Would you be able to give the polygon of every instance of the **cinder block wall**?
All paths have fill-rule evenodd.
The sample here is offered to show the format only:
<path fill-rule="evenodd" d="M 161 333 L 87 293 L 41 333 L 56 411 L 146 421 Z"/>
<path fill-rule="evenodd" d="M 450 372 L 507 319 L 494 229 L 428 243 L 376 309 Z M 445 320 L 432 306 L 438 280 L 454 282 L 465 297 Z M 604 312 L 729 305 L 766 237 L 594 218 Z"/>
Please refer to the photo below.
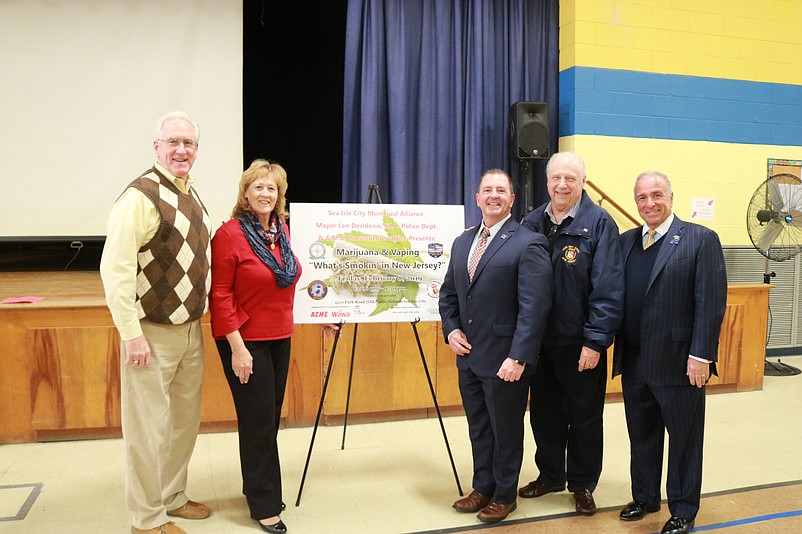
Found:
<path fill-rule="evenodd" d="M 745 208 L 756 187 L 767 177 L 767 158 L 802 160 L 802 0 L 562 0 L 560 19 L 560 148 L 575 151 L 586 160 L 589 178 L 637 217 L 631 189 L 636 175 L 653 168 L 668 173 L 674 188 L 675 213 L 690 221 L 692 197 L 714 199 L 715 219 L 696 221 L 717 231 L 725 245 L 751 244 L 745 226 Z M 616 216 L 622 231 L 633 224 Z"/>

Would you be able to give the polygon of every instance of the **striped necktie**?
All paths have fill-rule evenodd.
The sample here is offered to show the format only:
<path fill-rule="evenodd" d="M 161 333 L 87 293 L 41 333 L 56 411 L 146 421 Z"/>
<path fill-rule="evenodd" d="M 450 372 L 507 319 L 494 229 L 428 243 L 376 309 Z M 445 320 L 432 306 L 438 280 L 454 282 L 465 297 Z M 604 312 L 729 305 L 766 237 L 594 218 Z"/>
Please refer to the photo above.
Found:
<path fill-rule="evenodd" d="M 653 229 L 648 229 L 647 232 L 648 236 L 645 243 L 643 245 L 643 249 L 645 250 L 652 246 L 655 242 L 654 237 L 656 233 L 657 232 Z"/>

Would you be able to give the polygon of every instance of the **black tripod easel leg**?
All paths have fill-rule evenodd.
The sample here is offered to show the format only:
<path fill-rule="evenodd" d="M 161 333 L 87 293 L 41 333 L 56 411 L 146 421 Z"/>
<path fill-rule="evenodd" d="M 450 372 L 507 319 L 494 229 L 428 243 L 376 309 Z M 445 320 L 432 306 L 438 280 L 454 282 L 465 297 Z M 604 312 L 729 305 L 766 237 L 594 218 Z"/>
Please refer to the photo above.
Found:
<path fill-rule="evenodd" d="M 348 420 L 353 372 L 355 356 L 355 351 L 358 327 L 358 323 L 354 323 L 354 328 L 350 363 L 349 374 L 347 389 L 347 395 L 343 427 L 343 433 L 341 446 L 341 450 L 344 450 L 345 446 L 347 424 Z"/>
<path fill-rule="evenodd" d="M 312 435 L 306 460 L 295 506 L 299 506 L 304 485 L 307 474 L 315 439 L 318 428 L 328 386 L 338 342 L 344 323 L 340 322 L 339 328 L 336 332 L 332 348 L 319 405 L 315 421 Z"/>
<path fill-rule="evenodd" d="M 422 363 L 428 383 L 430 391 L 436 411 L 447 451 L 460 497 L 464 495 L 458 476 L 453 457 L 447 437 L 438 403 L 427 364 L 417 328 L 418 318 L 411 323 L 414 332 Z"/>

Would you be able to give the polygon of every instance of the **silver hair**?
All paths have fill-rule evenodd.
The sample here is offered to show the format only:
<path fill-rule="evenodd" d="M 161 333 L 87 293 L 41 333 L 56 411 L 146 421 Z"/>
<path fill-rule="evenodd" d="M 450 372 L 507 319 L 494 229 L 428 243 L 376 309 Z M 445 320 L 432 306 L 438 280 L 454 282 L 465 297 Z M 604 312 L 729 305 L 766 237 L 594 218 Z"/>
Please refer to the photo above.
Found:
<path fill-rule="evenodd" d="M 173 111 L 156 120 L 154 138 L 157 139 L 161 138 L 161 134 L 165 123 L 171 120 L 182 120 L 188 123 L 192 126 L 194 131 L 195 141 L 198 142 L 199 140 L 200 131 L 198 123 L 188 115 L 186 113 L 179 111 Z"/>
<path fill-rule="evenodd" d="M 564 151 L 562 152 L 558 152 L 552 155 L 548 162 L 546 166 L 546 176 L 550 175 L 549 174 L 550 169 L 553 160 L 559 156 L 562 157 L 566 157 L 572 160 L 579 166 L 580 174 L 581 174 L 580 178 L 584 179 L 586 176 L 586 171 L 585 164 L 582 158 L 578 155 L 572 152 L 568 151 Z"/>
<path fill-rule="evenodd" d="M 654 170 L 642 172 L 636 179 L 635 184 L 633 188 L 633 192 L 637 187 L 637 185 L 641 179 L 649 177 L 655 177 L 662 178 L 667 186 L 667 192 L 670 196 L 672 193 L 672 188 L 671 183 L 667 176 L 664 173 Z"/>

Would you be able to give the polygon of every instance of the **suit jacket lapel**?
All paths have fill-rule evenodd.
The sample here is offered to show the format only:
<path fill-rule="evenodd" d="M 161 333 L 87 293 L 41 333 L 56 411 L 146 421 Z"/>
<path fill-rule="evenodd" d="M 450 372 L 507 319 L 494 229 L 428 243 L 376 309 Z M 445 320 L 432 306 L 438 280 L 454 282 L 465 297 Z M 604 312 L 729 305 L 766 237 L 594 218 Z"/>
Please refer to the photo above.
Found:
<path fill-rule="evenodd" d="M 477 266 L 472 283 L 478 279 L 485 266 L 493 256 L 507 241 L 511 235 L 516 229 L 518 227 L 518 223 L 511 218 L 509 218 L 506 223 L 502 226 L 487 247 Z"/>
<path fill-rule="evenodd" d="M 669 239 L 669 241 L 664 242 L 658 251 L 658 255 L 655 261 L 647 288 L 647 294 L 656 278 L 665 266 L 669 259 L 677 250 L 681 240 L 682 230 L 685 223 L 677 218 L 676 215 L 666 235 L 662 236 L 661 239 Z"/>
<path fill-rule="evenodd" d="M 624 242 L 622 253 L 623 251 L 624 264 L 628 260 L 629 256 L 634 249 L 636 243 L 642 243 L 642 228 L 638 231 L 633 231 L 631 238 L 628 242 Z"/>
<path fill-rule="evenodd" d="M 466 229 L 455 242 L 452 252 L 452 257 L 450 261 L 455 262 L 455 273 L 467 280 L 469 280 L 467 268 L 468 259 L 471 245 L 476 233 L 481 226 Z"/>

